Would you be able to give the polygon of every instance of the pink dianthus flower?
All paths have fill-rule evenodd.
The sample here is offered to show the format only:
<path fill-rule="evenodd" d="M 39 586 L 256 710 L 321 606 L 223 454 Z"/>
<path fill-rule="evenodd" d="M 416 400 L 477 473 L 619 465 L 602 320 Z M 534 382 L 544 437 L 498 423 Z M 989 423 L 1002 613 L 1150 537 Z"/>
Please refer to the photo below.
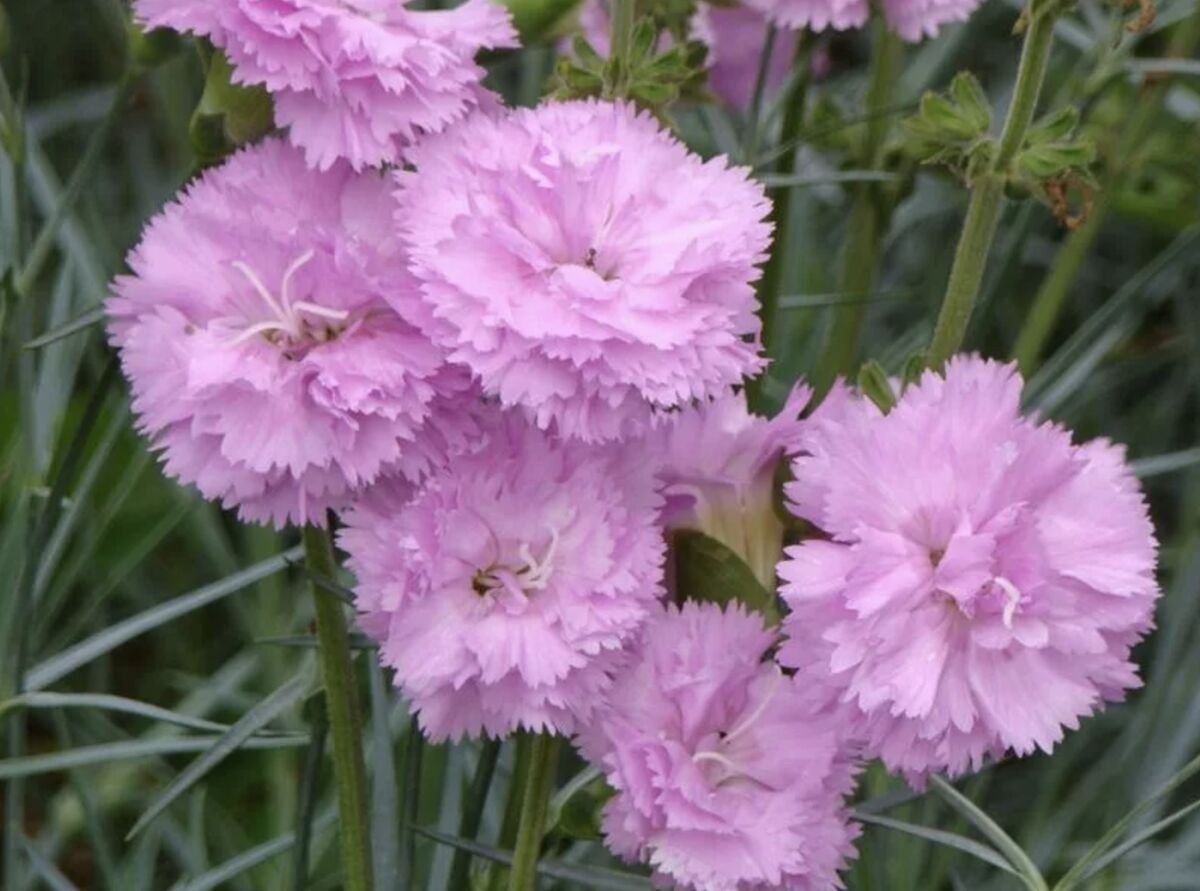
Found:
<path fill-rule="evenodd" d="M 358 580 L 356 594 L 363 630 L 381 642 L 381 660 L 394 670 L 397 684 L 419 713 L 423 730 L 436 741 L 484 732 L 498 737 L 519 728 L 568 732 L 599 702 L 623 644 L 641 627 L 662 592 L 664 543 L 656 521 L 661 506 L 650 464 L 632 450 L 555 440 L 514 414 L 493 418 L 486 446 L 445 466 L 413 495 L 386 486 L 368 493 L 346 517 L 340 543 Z"/>
<path fill-rule="evenodd" d="M 309 164 L 326 170 L 337 158 L 346 158 L 356 169 L 397 160 L 401 148 L 423 133 L 436 132 L 477 105 L 485 91 L 479 84 L 486 71 L 474 61 L 478 50 L 516 46 L 516 36 L 507 10 L 490 0 L 470 0 L 451 10 L 411 10 L 404 0 L 134 0 L 138 20 L 154 27 L 167 27 L 207 37 L 229 55 L 236 82 L 264 86 L 275 95 L 275 121 L 290 128 L 290 141 L 303 148 Z"/>
<path fill-rule="evenodd" d="M 782 555 L 784 526 L 775 509 L 776 472 L 781 461 L 798 449 L 804 426 L 799 417 L 812 395 L 806 386 L 796 386 L 782 409 L 771 419 L 750 413 L 744 393 L 731 391 L 719 398 L 663 418 L 649 447 L 661 462 L 659 477 L 665 485 L 663 522 L 667 529 L 695 529 L 715 538 L 743 558 L 767 591 L 774 591 L 776 567 Z"/>
<path fill-rule="evenodd" d="M 561 435 L 590 440 L 611 439 L 640 432 L 656 411 L 718 394 L 762 368 L 754 287 L 769 240 L 769 203 L 762 188 L 723 158 L 703 162 L 632 105 L 580 100 L 519 110 L 496 117 L 479 114 L 442 134 L 424 140 L 409 154 L 418 172 L 398 172 L 400 207 L 398 215 L 429 312 L 421 324 L 434 341 L 478 376 L 485 392 L 508 406 L 521 406 L 543 429 L 554 426 Z"/>
<path fill-rule="evenodd" d="M 117 277 L 107 308 L 111 335 L 131 384 L 139 427 L 163 453 L 166 472 L 255 521 L 324 523 L 325 509 L 341 507 L 356 491 L 387 472 L 418 479 L 450 453 L 469 444 L 473 431 L 470 376 L 445 364 L 441 352 L 382 299 L 382 292 L 417 299 L 397 238 L 387 238 L 393 205 L 386 181 L 376 174 L 356 175 L 344 164 L 323 174 L 308 169 L 296 148 L 272 139 L 233 156 L 222 167 L 208 171 L 150 223 L 130 258 L 132 274 Z"/>
<path fill-rule="evenodd" d="M 763 658 L 776 637 L 758 618 L 739 609 L 691 602 L 664 610 L 646 627 L 629 663 L 616 678 L 606 707 L 580 737 L 581 749 L 602 767 L 617 795 L 607 803 L 602 821 L 608 847 L 624 858 L 648 862 L 666 886 L 697 891 L 823 891 L 843 887 L 837 874 L 852 854 L 857 828 L 849 823 L 844 798 L 852 790 L 854 770 L 832 718 L 799 682 Z"/>
<path fill-rule="evenodd" d="M 759 10 L 781 27 L 819 31 L 829 28 L 840 30 L 863 27 L 870 16 L 870 4 L 865 0 L 743 0 L 750 6 Z M 924 38 L 936 36 L 941 26 L 951 23 L 965 21 L 978 7 L 983 0 L 882 0 L 883 13 L 890 29 L 907 42 L 917 42 Z"/>
<path fill-rule="evenodd" d="M 1021 381 L 1013 366 L 962 355 L 949 361 L 944 376 L 930 372 L 906 391 L 886 417 L 870 402 L 840 387 L 807 423 L 803 455 L 794 461 L 795 482 L 787 489 L 794 511 L 830 536 L 791 547 L 779 570 L 790 612 L 780 659 L 815 684 L 826 683 L 852 714 L 867 752 L 919 785 L 931 770 L 960 774 L 1008 752 L 1050 751 L 1081 719 L 1140 683 L 1129 650 L 1151 626 L 1158 589 L 1155 579 L 1156 543 L 1144 501 L 1119 448 L 1102 439 L 1075 447 L 1065 429 L 1020 415 Z"/>

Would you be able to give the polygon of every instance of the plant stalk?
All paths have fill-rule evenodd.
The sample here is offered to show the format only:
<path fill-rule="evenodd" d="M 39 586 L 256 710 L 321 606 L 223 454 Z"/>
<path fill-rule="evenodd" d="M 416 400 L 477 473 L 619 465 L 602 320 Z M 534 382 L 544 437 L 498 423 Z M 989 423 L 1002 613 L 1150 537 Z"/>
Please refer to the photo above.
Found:
<path fill-rule="evenodd" d="M 841 266 L 839 292 L 843 295 L 839 305 L 833 309 L 833 320 L 822 356 L 813 377 L 814 393 L 818 399 L 828 392 L 838 375 L 849 372 L 855 362 L 858 344 L 865 317 L 866 303 L 862 298 L 874 287 L 880 261 L 880 242 L 886 223 L 879 185 L 875 183 L 860 183 L 855 186 Z M 857 165 L 863 169 L 874 169 L 881 164 L 890 122 L 886 110 L 892 98 L 903 56 L 903 43 L 887 26 L 883 16 L 876 16 L 874 42 L 865 101 L 867 121 Z"/>
<path fill-rule="evenodd" d="M 536 891 L 537 866 L 544 834 L 551 790 L 554 780 L 559 738 L 542 732 L 533 738 L 530 745 L 529 768 L 524 787 L 520 820 L 507 891 Z"/>
<path fill-rule="evenodd" d="M 1013 349 L 1013 356 L 1027 380 L 1035 372 L 1071 288 L 1102 227 L 1112 203 L 1112 195 L 1131 174 L 1130 163 L 1148 130 L 1153 126 L 1162 110 L 1162 103 L 1171 80 L 1163 78 L 1145 86 L 1138 97 L 1127 127 L 1099 189 L 1099 195 L 1085 222 L 1068 236 L 1058 251 L 1026 317 Z M 1180 23 L 1173 35 L 1167 51 L 1167 58 L 1191 58 L 1200 42 L 1200 6 L 1190 18 Z"/>
<path fill-rule="evenodd" d="M 345 891 L 372 891 L 372 877 L 366 773 L 363 755 L 362 719 L 355 684 L 347 624 L 340 599 L 314 582 L 312 589 L 314 599 L 321 666 L 332 748 L 338 805 L 340 844 Z M 307 524 L 302 532 L 307 565 L 317 578 L 336 578 L 335 558 L 328 533 L 323 529 Z"/>
<path fill-rule="evenodd" d="M 636 16 L 635 7 L 636 0 L 611 0 L 610 41 L 610 58 L 616 61 L 620 72 L 620 85 L 617 91 L 617 99 L 628 95 L 630 60 L 632 54 L 634 29 Z"/>
<path fill-rule="evenodd" d="M 1049 60 L 1057 9 L 1049 4 L 1036 9 L 1036 1 L 1027 11 L 1029 19 L 1015 86 L 996 153 L 988 169 L 978 175 L 971 185 L 971 196 L 942 305 L 928 352 L 928 366 L 936 370 L 941 368 L 947 359 L 959 349 L 963 341 L 987 263 L 1003 206 L 1004 185 L 1014 159 L 1021 148 L 1037 107 Z"/>

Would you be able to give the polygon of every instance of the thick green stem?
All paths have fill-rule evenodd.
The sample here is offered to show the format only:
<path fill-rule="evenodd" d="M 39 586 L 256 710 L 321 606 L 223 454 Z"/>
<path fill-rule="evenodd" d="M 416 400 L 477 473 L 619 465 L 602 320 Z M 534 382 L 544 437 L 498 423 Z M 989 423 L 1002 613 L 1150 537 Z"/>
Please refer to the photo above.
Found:
<path fill-rule="evenodd" d="M 1053 5 L 1034 3 L 1027 12 L 1029 20 L 1013 95 L 997 150 L 989 169 L 980 173 L 972 183 L 970 201 L 927 359 L 931 368 L 938 369 L 960 348 L 967 329 L 991 249 L 1003 205 L 1004 184 L 1013 161 L 1021 147 L 1036 110 L 1049 59 L 1057 10 Z"/>
<path fill-rule="evenodd" d="M 855 186 L 839 280 L 840 304 L 835 307 L 831 329 L 819 364 L 813 378 L 814 388 L 818 397 L 827 392 L 838 375 L 849 372 L 854 365 L 866 307 L 865 297 L 874 286 L 880 261 L 880 240 L 886 225 L 878 184 L 867 182 Z M 866 129 L 858 159 L 859 167 L 873 170 L 881 163 L 890 121 L 886 112 L 892 97 L 903 55 L 903 42 L 888 29 L 883 16 L 876 16 L 875 38 L 866 97 Z"/>
<path fill-rule="evenodd" d="M 983 174 L 973 185 L 968 208 L 951 270 L 946 292 L 926 360 L 931 368 L 939 369 L 952 354 L 957 351 L 964 337 L 986 265 L 1003 204 L 1003 180 L 994 174 Z"/>
<path fill-rule="evenodd" d="M 508 891 L 535 891 L 537 866 L 543 839 L 551 789 L 554 781 L 559 739 L 544 732 L 533 738 L 530 747 L 529 769 L 525 780 L 520 821 L 509 879 Z"/>
<path fill-rule="evenodd" d="M 341 857 L 343 868 L 343 885 L 346 891 L 371 891 L 372 881 L 366 772 L 363 755 L 362 722 L 354 676 L 347 624 L 341 600 L 314 582 L 312 588 L 315 606 L 321 665 L 332 748 L 338 807 Z M 303 538 L 307 566 L 317 577 L 333 579 L 336 569 L 332 545 L 325 530 L 309 525 L 304 527 Z"/>
<path fill-rule="evenodd" d="M 477 768 L 465 799 L 458 830 L 459 839 L 475 840 L 479 830 L 488 794 L 496 768 L 500 747 L 500 739 L 487 738 L 482 744 Z M 445 887 L 446 891 L 456 891 L 470 887 L 470 853 L 459 848 L 455 853 Z"/>

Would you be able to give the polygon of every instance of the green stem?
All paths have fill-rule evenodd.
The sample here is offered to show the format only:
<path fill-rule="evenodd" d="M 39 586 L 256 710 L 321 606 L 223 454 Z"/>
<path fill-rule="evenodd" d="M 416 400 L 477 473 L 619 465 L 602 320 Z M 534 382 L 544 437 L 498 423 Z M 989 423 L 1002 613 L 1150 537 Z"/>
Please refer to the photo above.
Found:
<path fill-rule="evenodd" d="M 543 839 L 551 789 L 554 781 L 559 741 L 557 737 L 543 733 L 534 737 L 530 746 L 529 769 L 524 788 L 520 821 L 509 880 L 508 891 L 536 891 L 536 872 Z"/>
<path fill-rule="evenodd" d="M 344 888 L 348 891 L 371 891 L 372 881 L 366 774 L 363 754 L 361 714 L 357 698 L 347 623 L 340 599 L 314 583 L 312 589 L 315 606 L 321 665 L 332 746 L 338 806 L 340 841 Z M 326 530 L 307 524 L 302 532 L 307 566 L 317 577 L 333 579 L 337 575 L 332 545 Z"/>
<path fill-rule="evenodd" d="M 993 242 L 1003 205 L 1004 184 L 1012 163 L 1023 143 L 1037 106 L 1049 59 L 1057 8 L 1048 4 L 1035 10 L 1036 2 L 1027 11 L 1029 21 L 1013 95 L 997 150 L 989 169 L 979 174 L 971 184 L 971 196 L 943 301 L 927 357 L 929 367 L 938 369 L 960 348 L 968 326 Z"/>
<path fill-rule="evenodd" d="M 774 239 L 773 248 L 764 267 L 758 290 L 761 310 L 763 352 L 769 357 L 773 357 L 778 323 L 776 316 L 782 285 L 784 261 L 784 246 L 788 244 L 788 230 L 790 225 L 792 188 L 776 189 L 773 195 L 772 219 L 774 223 Z M 794 173 L 799 144 L 799 136 L 804 117 L 811 66 L 811 41 L 801 38 L 797 40 L 791 69 L 802 73 L 785 105 L 779 145 L 786 147 L 775 168 L 780 173 Z M 746 388 L 748 400 L 752 410 L 760 414 L 767 414 L 764 390 L 765 372 L 757 378 L 748 382 Z"/>
<path fill-rule="evenodd" d="M 985 173 L 973 184 L 970 199 L 942 305 L 927 357 L 929 367 L 939 369 L 962 343 L 980 285 L 999 219 L 1003 201 L 1003 180 L 994 174 Z"/>
<path fill-rule="evenodd" d="M 874 287 L 879 265 L 880 239 L 887 223 L 877 183 L 860 183 L 855 188 L 842 260 L 839 291 L 842 295 L 840 305 L 835 307 L 831 329 L 820 361 L 812 379 L 817 398 L 827 393 L 838 375 L 849 372 L 854 365 L 861 331 L 865 317 L 866 303 L 863 299 Z M 876 16 L 875 38 L 866 97 L 866 129 L 857 165 L 864 169 L 874 169 L 881 164 L 890 121 L 886 111 L 892 97 L 903 55 L 903 42 L 888 29 L 883 16 Z"/>
<path fill-rule="evenodd" d="M 1070 290 L 1101 229 L 1111 204 L 1112 196 L 1131 175 L 1130 164 L 1145 136 L 1161 114 L 1163 102 L 1170 80 L 1162 79 L 1147 87 L 1137 99 L 1126 129 L 1099 189 L 1099 197 L 1083 225 L 1069 235 L 1056 255 L 1020 331 L 1012 353 L 1026 379 L 1036 371 L 1046 344 L 1054 328 Z M 1200 6 L 1191 17 L 1180 23 L 1168 47 L 1167 57 L 1191 58 L 1200 42 Z"/>
<path fill-rule="evenodd" d="M 523 797 L 530 765 L 532 738 L 529 734 L 518 734 L 515 739 L 513 768 L 509 783 L 508 795 L 496 846 L 507 851 L 515 846 L 522 811 Z M 502 891 L 506 886 L 508 868 L 497 864 L 491 868 L 487 891 Z"/>
<path fill-rule="evenodd" d="M 500 748 L 500 739 L 486 738 L 482 745 L 477 766 L 464 802 L 457 837 L 474 841 L 479 830 L 487 797 L 494 775 Z M 471 855 L 463 849 L 456 849 L 445 887 L 447 891 L 459 891 L 470 887 L 469 876 Z"/>
<path fill-rule="evenodd" d="M 632 54 L 635 19 L 635 0 L 612 0 L 610 7 L 611 11 L 610 29 L 610 59 L 615 60 L 618 67 L 618 82 L 615 86 L 613 98 L 623 98 L 628 95 L 630 60 Z"/>

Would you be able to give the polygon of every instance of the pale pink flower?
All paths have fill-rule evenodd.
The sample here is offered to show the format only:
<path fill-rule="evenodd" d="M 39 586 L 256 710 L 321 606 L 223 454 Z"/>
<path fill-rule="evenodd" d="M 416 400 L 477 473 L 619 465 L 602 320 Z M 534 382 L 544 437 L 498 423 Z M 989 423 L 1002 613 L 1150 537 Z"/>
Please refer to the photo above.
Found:
<path fill-rule="evenodd" d="M 1119 448 L 1102 439 L 1074 447 L 1065 429 L 1020 415 L 1021 380 L 1013 367 L 962 355 L 951 360 L 943 376 L 928 371 L 887 415 L 843 387 L 805 424 L 804 454 L 793 463 L 796 482 L 787 489 L 795 511 L 830 536 L 791 547 L 779 570 L 790 613 L 784 624 L 790 639 L 779 658 L 814 685 L 824 684 L 849 709 L 868 752 L 919 785 L 928 772 L 977 770 L 986 759 L 1053 749 L 1063 732 L 1139 683 L 1129 650 L 1150 627 L 1158 590 L 1155 579 L 1156 543 L 1144 501 Z"/>
<path fill-rule="evenodd" d="M 782 555 L 784 526 L 776 510 L 776 471 L 783 460 L 798 449 L 804 426 L 799 417 L 811 397 L 811 390 L 802 385 L 795 387 L 781 411 L 771 418 L 750 414 L 744 393 L 731 391 L 711 402 L 683 410 L 660 421 L 648 447 L 661 463 L 659 478 L 663 481 L 666 504 L 662 520 L 667 529 L 691 529 L 701 531 L 725 544 L 745 561 L 768 592 L 775 589 L 775 569 Z"/>
<path fill-rule="evenodd" d="M 402 0 L 135 0 L 135 12 L 142 23 L 205 36 L 229 55 L 237 83 L 262 85 L 274 94 L 276 123 L 290 128 L 289 138 L 303 149 L 310 165 L 326 169 L 338 158 L 346 158 L 355 168 L 397 161 L 402 148 L 423 133 L 437 132 L 478 104 L 485 92 L 479 84 L 486 71 L 474 61 L 479 50 L 517 46 L 509 12 L 490 0 L 471 0 L 448 10 L 413 10 Z"/>
<path fill-rule="evenodd" d="M 607 803 L 602 823 L 608 847 L 626 859 L 648 862 L 666 886 L 697 891 L 823 891 L 843 887 L 837 875 L 852 854 L 857 828 L 849 823 L 844 798 L 852 790 L 854 770 L 834 720 L 802 682 L 788 676 L 764 657 L 776 638 L 759 617 L 738 609 L 691 602 L 666 609 L 648 626 L 610 692 L 608 705 L 580 736 L 581 749 L 602 767 L 617 795 Z"/>
<path fill-rule="evenodd" d="M 484 733 L 501 736 L 519 728 L 568 732 L 599 703 L 623 644 L 641 627 L 662 593 L 664 542 L 656 521 L 661 506 L 650 464 L 634 450 L 555 440 L 514 415 L 492 418 L 488 442 L 478 452 L 455 459 L 412 494 L 404 487 L 386 486 L 368 493 L 346 516 L 340 543 L 358 580 L 356 595 L 364 629 L 380 642 L 380 659 L 395 671 L 395 682 L 420 714 L 422 728 L 434 741 Z"/>
<path fill-rule="evenodd" d="M 554 426 L 561 435 L 599 441 L 642 431 L 654 413 L 715 395 L 762 368 L 754 287 L 769 240 L 769 203 L 761 187 L 723 158 L 705 162 L 690 153 L 650 117 L 625 104 L 581 101 L 548 104 L 495 117 L 481 114 L 416 146 L 410 153 L 418 172 L 398 172 L 400 207 L 398 217 L 429 312 L 419 323 L 437 344 L 478 376 L 485 392 L 508 406 L 521 406 L 543 429 Z"/>
<path fill-rule="evenodd" d="M 865 0 L 743 0 L 748 5 L 758 10 L 784 28 L 820 31 L 830 28 L 840 30 L 865 26 L 870 14 L 870 4 Z M 936 36 L 942 24 L 965 21 L 978 7 L 983 0 L 883 0 L 883 13 L 891 30 L 908 42 L 917 42 L 924 38 Z"/>
<path fill-rule="evenodd" d="M 400 305 L 418 299 L 397 238 L 388 235 L 393 203 L 385 180 L 376 174 L 357 175 L 344 165 L 322 174 L 308 169 L 298 151 L 276 139 L 234 155 L 222 167 L 208 171 L 151 222 L 130 258 L 132 273 L 118 277 L 107 305 L 111 334 L 131 385 L 138 426 L 162 452 L 167 473 L 241 513 L 246 520 L 324 524 L 325 509 L 341 507 L 351 495 L 383 474 L 398 473 L 418 479 L 450 453 L 469 444 L 473 429 L 470 402 L 476 398 L 466 373 L 446 366 L 441 352 L 382 299 L 385 291 Z"/>

